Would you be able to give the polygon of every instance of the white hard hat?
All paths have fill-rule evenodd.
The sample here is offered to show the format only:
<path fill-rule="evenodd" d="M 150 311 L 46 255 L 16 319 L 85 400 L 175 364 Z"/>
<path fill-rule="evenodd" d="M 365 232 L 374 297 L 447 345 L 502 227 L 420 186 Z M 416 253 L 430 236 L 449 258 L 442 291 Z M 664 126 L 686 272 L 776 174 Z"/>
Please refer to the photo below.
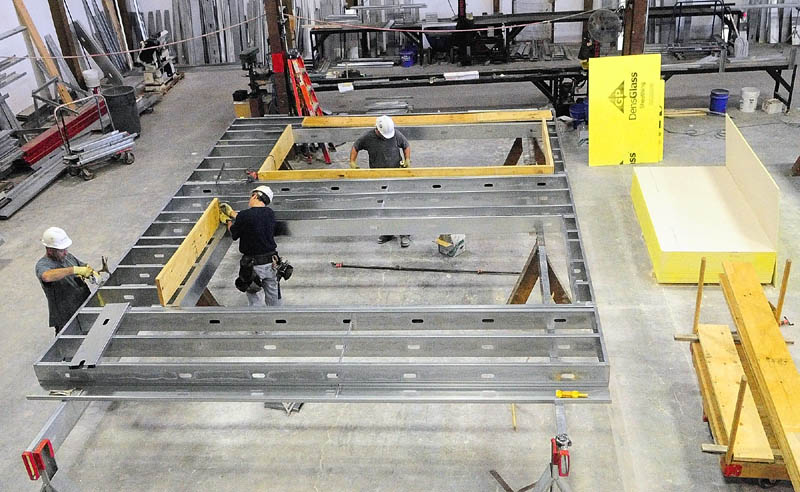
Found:
<path fill-rule="evenodd" d="M 383 115 L 378 117 L 376 121 L 376 127 L 379 132 L 383 137 L 388 139 L 393 137 L 395 133 L 395 126 L 393 120 L 389 116 Z"/>
<path fill-rule="evenodd" d="M 60 249 L 67 249 L 72 243 L 72 241 L 63 229 L 56 227 L 50 227 L 44 231 L 41 242 L 45 246 L 49 248 Z"/>
<path fill-rule="evenodd" d="M 274 194 L 270 187 L 269 187 L 265 185 L 261 185 L 251 191 L 251 194 L 257 192 L 261 193 L 267 196 L 268 197 L 270 202 L 272 202 Z"/>

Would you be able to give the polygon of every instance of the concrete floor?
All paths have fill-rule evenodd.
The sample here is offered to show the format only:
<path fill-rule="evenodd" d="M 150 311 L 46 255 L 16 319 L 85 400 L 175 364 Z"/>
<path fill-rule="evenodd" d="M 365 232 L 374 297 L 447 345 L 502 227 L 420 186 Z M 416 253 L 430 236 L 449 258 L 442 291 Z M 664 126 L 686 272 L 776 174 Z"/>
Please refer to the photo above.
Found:
<path fill-rule="evenodd" d="M 546 465 L 554 422 L 550 405 L 522 405 L 518 410 L 519 431 L 513 432 L 507 405 L 309 405 L 291 418 L 256 404 L 102 404 L 93 404 L 57 456 L 61 466 L 83 490 L 363 490 L 500 490 L 487 471 L 496 468 L 515 489 L 534 481 Z M 759 490 L 755 484 L 722 479 L 716 457 L 700 453 L 700 444 L 711 439 L 701 417 L 701 404 L 687 346 L 672 340 L 672 335 L 690 330 L 695 291 L 694 287 L 656 285 L 628 194 L 631 167 L 587 168 L 587 148 L 577 147 L 575 133 L 564 134 L 564 149 L 610 359 L 612 404 L 568 406 L 567 421 L 574 444 L 571 483 L 576 491 L 676 491 Z M 144 120 L 133 167 L 106 167 L 92 183 L 64 177 L 0 228 L 8 243 L 0 247 L 0 287 L 5 296 L 0 316 L 0 397 L 0 490 L 35 490 L 23 471 L 19 454 L 42 425 L 55 404 L 25 401 L 25 395 L 40 392 L 31 364 L 51 342 L 44 297 L 32 271 L 41 252 L 40 234 L 49 225 L 63 226 L 74 240 L 74 254 L 96 264 L 101 254 L 119 259 L 231 121 L 230 92 L 245 85 L 240 71 L 190 72 Z M 800 130 L 780 121 L 798 121 L 798 116 L 745 115 L 731 111 L 748 141 L 771 171 L 782 191 L 780 265 L 786 257 L 798 258 L 800 240 L 798 194 L 788 169 L 800 153 Z M 415 109 L 539 106 L 545 102 L 528 83 L 434 89 L 411 93 Z M 715 117 L 668 120 L 664 165 L 722 163 L 724 141 L 714 137 L 723 122 Z M 765 93 L 773 86 L 765 73 L 672 79 L 668 84 L 668 107 L 705 106 L 711 87 L 726 87 L 736 94 L 742 86 L 757 86 Z M 718 286 L 706 288 L 703 321 L 731 322 Z M 313 295 L 315 303 L 336 303 L 363 294 L 355 290 L 317 288 Z M 395 261 L 398 249 L 395 243 L 387 260 L 385 249 L 357 244 L 364 262 Z M 299 264 L 323 249 L 318 245 L 297 245 L 297 252 L 283 251 Z M 796 321 L 800 286 L 795 280 L 789 290 L 785 314 Z M 339 111 L 353 99 L 329 93 L 321 97 L 324 107 Z M 418 240 L 407 253 L 424 261 L 432 255 L 429 244 Z M 386 276 L 396 295 L 375 298 L 402 301 L 403 279 Z M 292 303 L 306 297 L 299 281 L 292 288 Z M 788 326 L 785 336 L 798 339 L 797 329 Z M 496 285 L 480 294 L 494 297 Z M 684 135 L 689 128 L 698 129 L 699 136 Z M 774 490 L 792 490 L 784 483 Z M 790 347 L 797 358 L 800 347 Z"/>

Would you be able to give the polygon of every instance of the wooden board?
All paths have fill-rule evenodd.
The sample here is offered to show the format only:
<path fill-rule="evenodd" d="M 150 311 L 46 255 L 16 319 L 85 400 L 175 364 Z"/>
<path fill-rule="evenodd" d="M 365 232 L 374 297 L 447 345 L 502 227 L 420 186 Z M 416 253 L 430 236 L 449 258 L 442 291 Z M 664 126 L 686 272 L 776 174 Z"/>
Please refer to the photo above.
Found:
<path fill-rule="evenodd" d="M 127 40 L 119 20 L 119 14 L 117 9 L 115 0 L 103 0 L 103 5 L 110 20 L 111 25 L 120 45 L 123 50 L 127 50 Z M 132 64 L 130 53 L 125 53 L 124 56 L 130 68 Z"/>
<path fill-rule="evenodd" d="M 771 428 L 774 433 L 793 486 L 796 490 L 800 489 L 800 467 L 797 462 L 800 457 L 800 373 L 795 365 L 752 265 L 745 263 L 724 262 L 722 279 L 723 291 L 742 342 L 742 348 L 754 376 L 751 387 L 763 398 Z"/>
<path fill-rule="evenodd" d="M 278 171 L 283 163 L 286 157 L 294 145 L 294 136 L 291 125 L 287 125 L 263 163 L 259 170 L 259 179 L 268 179 L 260 176 L 264 173 Z M 294 171 L 285 171 L 289 173 Z"/>
<path fill-rule="evenodd" d="M 429 177 L 485 176 L 530 175 L 553 174 L 553 167 L 542 165 L 517 165 L 515 166 L 483 166 L 461 167 L 423 167 L 401 168 L 351 169 L 288 170 L 276 171 L 262 168 L 258 174 L 260 180 L 308 180 L 319 179 L 323 180 L 340 179 L 371 179 L 394 178 Z"/>
<path fill-rule="evenodd" d="M 418 126 L 431 125 L 484 123 L 522 121 L 549 120 L 553 118 L 550 111 L 542 110 L 524 110 L 520 111 L 487 111 L 456 113 L 405 115 L 391 116 L 397 126 L 410 125 Z M 302 127 L 369 127 L 374 126 L 376 118 L 371 116 L 310 116 L 303 119 Z"/>
<path fill-rule="evenodd" d="M 50 78 L 59 76 L 58 69 L 50 55 L 36 27 L 31 18 L 23 0 L 13 0 L 20 22 L 27 30 L 29 36 L 40 56 L 42 60 Z M 56 83 L 57 90 L 62 101 L 66 104 L 72 103 L 73 100 L 67 88 L 61 83 Z"/>
<path fill-rule="evenodd" d="M 547 168 L 553 169 L 549 173 L 555 172 L 554 171 L 554 163 L 551 145 L 549 135 L 549 131 L 546 122 L 542 119 L 541 126 L 541 144 L 543 148 L 542 150 L 545 157 L 545 164 Z"/>
<path fill-rule="evenodd" d="M 218 30 L 218 26 L 213 4 L 211 0 L 199 0 L 202 18 L 202 30 L 203 34 L 208 34 Z M 220 53 L 219 34 L 204 37 L 209 64 L 219 64 L 221 61 Z"/>
<path fill-rule="evenodd" d="M 728 170 L 757 219 L 773 247 L 777 248 L 779 240 L 779 226 L 780 190 L 770 174 L 745 139 L 730 117 L 726 115 L 725 163 Z"/>
<path fill-rule="evenodd" d="M 214 198 L 177 249 L 159 273 L 155 279 L 160 305 L 166 306 L 180 286 L 220 225 L 219 216 L 220 211 L 218 198 Z"/>
<path fill-rule="evenodd" d="M 721 417 L 718 412 L 718 407 L 714 400 L 714 396 L 707 367 L 699 341 L 691 343 L 690 348 L 693 363 L 697 377 L 703 404 L 703 412 L 707 419 L 713 437 L 716 443 L 725 445 L 727 442 L 727 435 L 724 430 Z"/>
<path fill-rule="evenodd" d="M 708 374 L 711 387 L 710 403 L 715 407 L 714 413 L 721 418 L 721 431 L 726 438 L 723 442 L 718 435 L 717 438 L 720 443 L 729 445 L 727 437 L 731 433 L 733 417 L 736 405 L 740 381 L 744 373 L 731 332 L 727 325 L 716 325 L 700 324 L 698 327 L 699 345 Z M 733 456 L 736 461 L 764 462 L 774 462 L 774 457 L 756 407 L 750 387 L 746 391 L 741 413 L 740 424 L 734 444 Z"/>
<path fill-rule="evenodd" d="M 725 166 L 695 166 L 691 167 L 639 167 L 634 169 L 631 196 L 657 280 L 662 283 L 697 283 L 700 261 L 704 255 L 707 259 L 707 281 L 712 284 L 722 270 L 722 261 L 745 261 L 755 264 L 760 280 L 766 284 L 772 281 L 777 256 L 775 246 L 770 242 L 757 217 Z"/>

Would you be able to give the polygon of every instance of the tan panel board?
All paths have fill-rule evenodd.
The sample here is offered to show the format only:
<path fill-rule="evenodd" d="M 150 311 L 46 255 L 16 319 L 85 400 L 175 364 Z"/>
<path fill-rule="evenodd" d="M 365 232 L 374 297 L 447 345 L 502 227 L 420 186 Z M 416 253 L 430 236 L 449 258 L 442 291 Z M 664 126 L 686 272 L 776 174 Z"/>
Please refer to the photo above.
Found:
<path fill-rule="evenodd" d="M 643 167 L 635 169 L 638 184 L 650 215 L 661 250 L 665 252 L 686 252 L 759 253 L 774 252 L 775 248 L 770 242 L 756 217 L 725 166 L 697 166 L 693 167 Z"/>
<path fill-rule="evenodd" d="M 753 211 L 773 248 L 777 248 L 779 237 L 779 208 L 780 190 L 771 176 L 729 116 L 726 117 L 725 161 L 729 172 L 750 207 Z"/>
<path fill-rule="evenodd" d="M 165 306 L 171 299 L 182 283 L 220 225 L 219 218 L 219 200 L 215 197 L 178 248 L 159 273 L 155 281 L 160 303 Z"/>

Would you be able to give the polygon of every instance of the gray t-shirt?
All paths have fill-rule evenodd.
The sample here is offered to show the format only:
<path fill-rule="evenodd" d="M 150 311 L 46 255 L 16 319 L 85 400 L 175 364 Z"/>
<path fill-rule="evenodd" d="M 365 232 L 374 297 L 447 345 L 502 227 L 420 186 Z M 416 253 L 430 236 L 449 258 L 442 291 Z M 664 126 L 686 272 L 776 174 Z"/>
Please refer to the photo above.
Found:
<path fill-rule="evenodd" d="M 46 272 L 53 269 L 87 265 L 68 252 L 63 261 L 57 261 L 46 256 L 40 258 L 36 264 L 35 272 L 48 301 L 49 319 L 50 326 L 56 327 L 56 331 L 60 331 L 76 311 L 89 296 L 90 290 L 84 281 L 76 275 L 69 275 L 60 280 L 53 282 L 43 282 L 42 275 Z"/>
<path fill-rule="evenodd" d="M 390 140 L 378 135 L 375 130 L 371 130 L 362 136 L 354 143 L 354 147 L 357 151 L 366 150 L 369 155 L 369 164 L 370 168 L 399 168 L 402 161 L 402 156 L 399 149 L 405 149 L 409 147 L 409 143 L 402 133 L 396 130 L 394 135 Z"/>

